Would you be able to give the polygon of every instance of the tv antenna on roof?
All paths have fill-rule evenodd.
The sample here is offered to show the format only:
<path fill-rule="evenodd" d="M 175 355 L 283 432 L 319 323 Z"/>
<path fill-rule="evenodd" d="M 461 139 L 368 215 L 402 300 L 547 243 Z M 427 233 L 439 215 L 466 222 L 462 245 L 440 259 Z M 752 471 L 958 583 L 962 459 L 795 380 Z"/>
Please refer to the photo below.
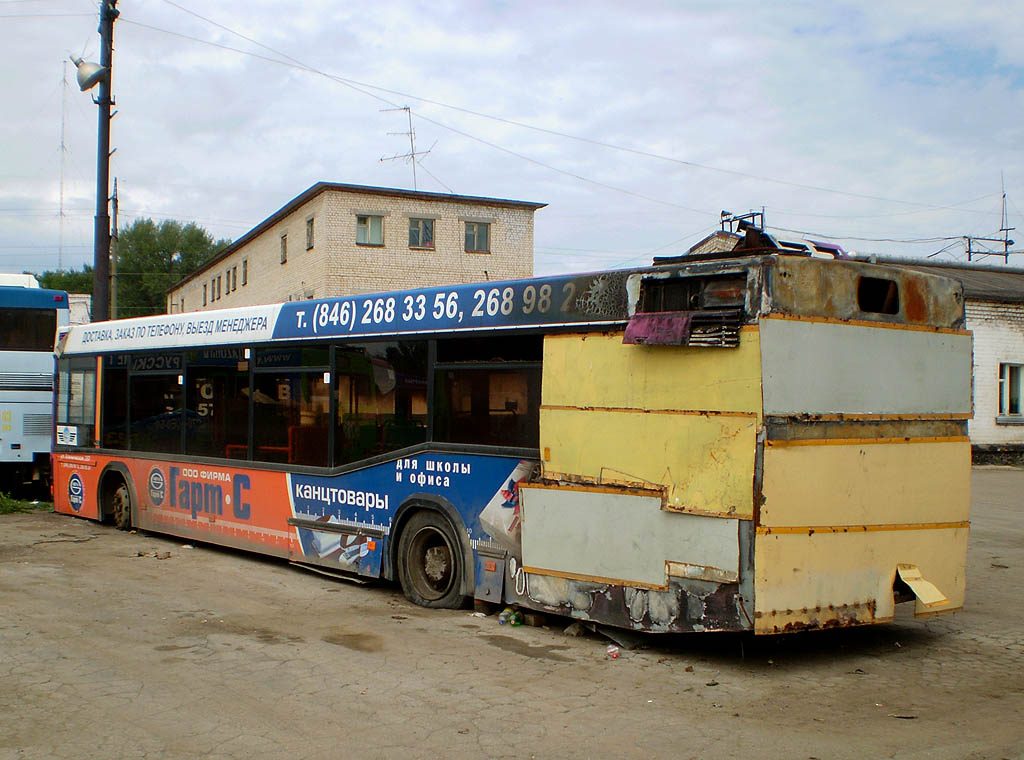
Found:
<path fill-rule="evenodd" d="M 1003 234 L 1003 238 L 991 238 L 972 236 L 964 236 L 967 252 L 967 260 L 969 261 L 991 255 L 1003 255 L 1005 264 L 1009 264 L 1009 255 L 1015 253 L 1021 253 L 1022 251 L 1011 250 L 1011 246 L 1015 245 L 1015 241 L 1009 238 L 1009 233 L 1017 228 L 1008 225 L 1007 200 L 1005 188 L 1005 182 L 1001 174 L 1002 195 L 1001 216 L 1001 224 L 999 232 Z M 979 251 L 973 247 L 974 242 L 1003 243 L 1003 249 L 1001 253 L 984 249 Z"/>
<path fill-rule="evenodd" d="M 380 162 L 397 160 L 402 159 L 408 159 L 412 166 L 414 190 L 418 189 L 416 173 L 416 169 L 417 157 L 429 154 L 430 150 L 421 153 L 417 153 L 415 147 L 415 134 L 411 119 L 411 110 L 409 106 L 397 107 L 399 108 L 381 109 L 381 112 L 396 111 L 406 111 L 408 118 L 409 128 L 408 132 L 388 132 L 388 136 L 408 136 L 410 144 L 410 151 L 405 154 L 397 154 L 393 156 L 380 158 Z"/>

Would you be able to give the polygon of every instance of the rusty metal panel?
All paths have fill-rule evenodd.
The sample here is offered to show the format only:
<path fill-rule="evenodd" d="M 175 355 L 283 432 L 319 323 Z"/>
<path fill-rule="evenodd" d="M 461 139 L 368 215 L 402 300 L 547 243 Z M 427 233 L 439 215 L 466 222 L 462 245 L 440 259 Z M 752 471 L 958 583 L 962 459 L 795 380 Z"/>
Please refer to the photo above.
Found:
<path fill-rule="evenodd" d="M 932 523 L 965 521 L 969 517 L 971 453 L 969 439 L 960 438 L 915 442 L 895 439 L 768 441 L 765 448 L 760 524 L 766 526 L 823 526 Z"/>
<path fill-rule="evenodd" d="M 662 509 L 661 498 L 602 488 L 521 485 L 519 490 L 522 508 L 522 562 L 526 572 L 668 590 L 668 560 L 704 568 L 700 574 L 694 569 L 689 577 L 736 582 L 739 571 L 738 520 L 668 512 Z"/>
<path fill-rule="evenodd" d="M 629 483 L 663 490 L 667 509 L 735 517 L 753 517 L 753 485 L 757 422 L 753 415 L 735 415 L 656 413 L 629 410 L 545 408 L 540 413 L 540 434 L 545 476 L 591 483 Z"/>
<path fill-rule="evenodd" d="M 761 413 L 761 360 L 757 326 L 748 326 L 741 329 L 740 346 L 728 351 L 714 351 L 693 347 L 624 345 L 622 331 L 603 334 L 545 336 L 542 403 L 548 406 L 622 408 L 653 410 L 682 410 Z"/>
<path fill-rule="evenodd" d="M 953 279 L 900 267 L 848 261 L 831 261 L 799 257 L 781 256 L 776 258 L 768 279 L 772 311 L 793 315 L 816 316 L 841 320 L 862 320 L 960 329 L 964 324 L 964 304 L 961 284 Z M 890 280 L 898 284 L 899 308 L 893 315 L 860 310 L 858 303 L 858 288 L 862 277 Z"/>
<path fill-rule="evenodd" d="M 763 361 L 763 393 L 765 414 L 967 414 L 971 413 L 972 347 L 970 334 L 773 318 L 760 321 L 760 338 Z"/>
<path fill-rule="evenodd" d="M 640 631 L 677 632 L 750 630 L 754 625 L 752 605 L 745 602 L 736 583 L 721 583 L 670 577 L 667 590 L 618 585 L 522 572 L 522 594 L 507 594 L 508 600 L 562 615 Z"/>
<path fill-rule="evenodd" d="M 795 532 L 765 533 L 771 528 L 759 528 L 755 541 L 755 633 L 771 633 L 885 621 L 894 615 L 893 587 L 899 564 L 913 564 L 949 600 L 949 604 L 935 610 L 916 610 L 921 614 L 958 610 L 963 606 L 968 527 L 962 525 L 937 528 L 874 530 L 854 532 Z"/>

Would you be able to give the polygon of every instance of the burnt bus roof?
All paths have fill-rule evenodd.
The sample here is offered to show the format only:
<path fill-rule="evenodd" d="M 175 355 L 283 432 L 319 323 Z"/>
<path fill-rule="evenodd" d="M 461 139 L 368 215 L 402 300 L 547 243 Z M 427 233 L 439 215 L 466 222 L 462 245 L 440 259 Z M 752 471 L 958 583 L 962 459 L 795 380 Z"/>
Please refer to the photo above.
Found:
<path fill-rule="evenodd" d="M 591 330 L 618 328 L 631 320 L 647 284 L 668 279 L 708 278 L 746 273 L 746 293 L 739 310 L 742 321 L 750 322 L 769 312 L 837 319 L 916 324 L 939 328 L 959 328 L 964 320 L 960 285 L 946 278 L 868 263 L 822 259 L 801 255 L 781 255 L 776 251 L 769 254 L 692 259 L 650 267 L 437 287 L 128 319 L 72 327 L 60 340 L 57 353 L 100 353 L 309 340 L 336 340 L 377 338 L 400 335 L 532 329 L 568 329 Z M 897 283 L 899 291 L 910 295 L 895 312 L 864 312 L 858 308 L 857 286 L 864 278 Z"/>

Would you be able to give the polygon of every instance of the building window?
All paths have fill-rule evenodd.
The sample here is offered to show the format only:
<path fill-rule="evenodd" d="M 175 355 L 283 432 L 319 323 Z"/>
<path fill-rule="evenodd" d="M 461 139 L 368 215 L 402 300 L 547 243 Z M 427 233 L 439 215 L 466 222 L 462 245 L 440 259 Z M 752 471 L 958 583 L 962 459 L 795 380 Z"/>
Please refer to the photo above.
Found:
<path fill-rule="evenodd" d="M 1022 412 L 1022 396 L 1024 396 L 1024 388 L 1022 388 L 1022 380 L 1024 380 L 1024 365 L 1007 363 L 1001 363 L 999 369 L 999 392 L 998 413 L 999 417 L 1011 417 L 1024 419 L 1024 412 Z"/>
<path fill-rule="evenodd" d="M 478 222 L 466 222 L 465 235 L 465 250 L 468 252 L 489 252 L 489 224 Z"/>
<path fill-rule="evenodd" d="M 311 250 L 314 246 L 314 218 L 312 217 L 306 220 L 306 250 Z"/>
<path fill-rule="evenodd" d="M 179 312 L 184 312 L 185 310 L 185 300 L 183 296 L 180 300 L 180 305 Z"/>
<path fill-rule="evenodd" d="M 282 234 L 280 240 L 280 263 L 284 265 L 287 261 L 287 234 Z"/>
<path fill-rule="evenodd" d="M 217 298 L 219 301 L 222 297 L 222 279 L 220 275 L 218 275 L 216 280 L 216 284 Z"/>
<path fill-rule="evenodd" d="M 231 269 L 231 279 L 232 283 L 231 288 L 232 291 L 237 290 L 238 285 L 237 280 L 237 266 L 233 266 Z"/>
<path fill-rule="evenodd" d="M 356 240 L 357 244 L 372 245 L 383 245 L 383 216 L 361 216 L 356 217 L 357 223 Z"/>
<path fill-rule="evenodd" d="M 205 307 L 207 304 L 207 286 L 205 282 L 202 287 L 202 291 L 203 295 L 202 304 Z"/>
<path fill-rule="evenodd" d="M 247 282 L 247 259 L 243 259 L 242 266 L 242 287 L 246 286 Z"/>
<path fill-rule="evenodd" d="M 419 248 L 434 249 L 434 220 L 423 218 L 411 218 L 409 221 L 409 248 Z"/>

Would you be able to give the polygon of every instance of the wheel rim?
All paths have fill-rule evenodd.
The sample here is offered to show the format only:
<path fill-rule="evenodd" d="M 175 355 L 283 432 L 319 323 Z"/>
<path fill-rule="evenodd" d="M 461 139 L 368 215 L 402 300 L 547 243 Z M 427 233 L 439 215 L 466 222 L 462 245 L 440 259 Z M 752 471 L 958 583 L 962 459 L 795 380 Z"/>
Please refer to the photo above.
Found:
<path fill-rule="evenodd" d="M 118 525 L 126 525 L 130 517 L 130 498 L 128 490 L 126 486 L 122 484 L 115 491 L 113 497 L 114 517 Z"/>
<path fill-rule="evenodd" d="M 428 526 L 420 529 L 413 538 L 409 549 L 407 566 L 411 582 L 419 594 L 428 601 L 436 601 L 444 597 L 451 591 L 456 577 L 454 549 L 447 535 L 438 529 Z"/>

